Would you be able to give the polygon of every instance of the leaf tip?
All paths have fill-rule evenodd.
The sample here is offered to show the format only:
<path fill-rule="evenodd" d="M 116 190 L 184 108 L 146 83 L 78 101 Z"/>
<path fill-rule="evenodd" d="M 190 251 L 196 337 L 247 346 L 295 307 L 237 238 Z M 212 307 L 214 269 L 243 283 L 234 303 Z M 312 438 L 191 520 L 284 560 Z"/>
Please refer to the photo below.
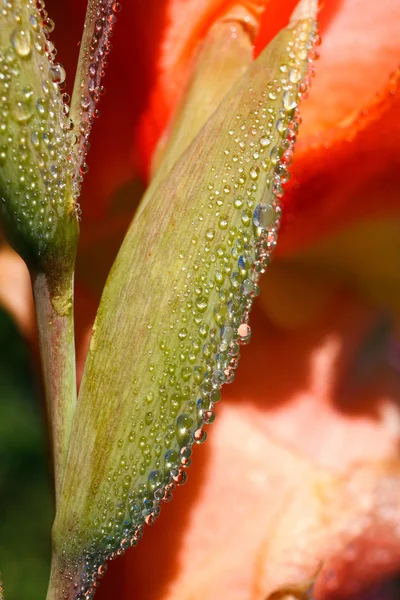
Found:
<path fill-rule="evenodd" d="M 291 16 L 290 21 L 291 25 L 295 22 L 300 20 L 311 19 L 315 20 L 318 12 L 319 6 L 319 0 L 300 0 L 296 6 Z"/>

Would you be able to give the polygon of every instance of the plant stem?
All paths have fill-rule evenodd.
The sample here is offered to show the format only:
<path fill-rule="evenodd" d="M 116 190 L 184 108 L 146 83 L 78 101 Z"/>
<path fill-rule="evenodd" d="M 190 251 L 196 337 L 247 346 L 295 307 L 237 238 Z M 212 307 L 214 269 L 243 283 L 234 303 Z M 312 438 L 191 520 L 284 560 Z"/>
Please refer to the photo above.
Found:
<path fill-rule="evenodd" d="M 47 410 L 51 434 L 51 439 L 53 455 L 56 501 L 59 496 L 63 479 L 74 412 L 76 404 L 76 374 L 73 311 L 73 274 L 67 276 L 67 280 L 55 292 L 44 274 L 37 274 L 32 280 L 42 366 L 44 380 Z"/>

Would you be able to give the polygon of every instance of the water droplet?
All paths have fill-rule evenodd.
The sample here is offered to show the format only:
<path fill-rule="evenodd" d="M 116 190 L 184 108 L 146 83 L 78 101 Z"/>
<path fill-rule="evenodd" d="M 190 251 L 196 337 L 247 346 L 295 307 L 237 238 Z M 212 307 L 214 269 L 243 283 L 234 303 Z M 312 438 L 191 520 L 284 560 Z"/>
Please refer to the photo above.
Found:
<path fill-rule="evenodd" d="M 264 136 L 260 138 L 260 144 L 262 147 L 266 147 L 266 146 L 270 145 L 271 141 L 271 138 L 267 137 L 268 136 Z"/>
<path fill-rule="evenodd" d="M 149 488 L 151 491 L 155 491 L 162 483 L 163 479 L 162 474 L 162 472 L 158 470 L 154 470 L 149 473 L 148 480 L 148 484 Z"/>
<path fill-rule="evenodd" d="M 179 464 L 179 453 L 174 450 L 171 449 L 166 452 L 165 457 L 165 463 L 167 468 L 171 469 L 175 467 Z"/>
<path fill-rule="evenodd" d="M 226 341 L 230 341 L 233 339 L 234 335 L 234 329 L 230 326 L 226 326 L 222 328 L 221 333 L 221 338 Z"/>
<path fill-rule="evenodd" d="M 224 230 L 228 227 L 229 221 L 227 216 L 221 216 L 218 223 L 218 227 L 223 230 Z"/>
<path fill-rule="evenodd" d="M 223 370 L 215 370 L 213 373 L 212 377 L 212 381 L 214 385 L 216 385 L 220 386 L 224 383 L 226 378 Z"/>
<path fill-rule="evenodd" d="M 285 133 L 287 129 L 287 125 L 283 119 L 278 119 L 276 123 L 276 128 L 278 132 L 282 135 Z"/>
<path fill-rule="evenodd" d="M 235 196 L 234 204 L 235 208 L 241 208 L 243 206 L 244 200 L 242 196 L 237 196 L 236 198 Z"/>
<path fill-rule="evenodd" d="M 207 310 L 208 306 L 208 300 L 206 297 L 202 296 L 201 296 L 196 299 L 196 307 L 198 311 L 198 312 L 203 313 Z"/>
<path fill-rule="evenodd" d="M 238 329 L 239 341 L 243 344 L 245 344 L 249 342 L 251 337 L 251 330 L 250 326 L 246 323 L 242 323 L 239 327 Z"/>
<path fill-rule="evenodd" d="M 254 290 L 254 284 L 252 280 L 250 279 L 245 279 L 242 284 L 242 292 L 246 295 L 251 294 Z"/>
<path fill-rule="evenodd" d="M 178 443 L 180 447 L 186 446 L 190 439 L 191 435 L 191 431 L 190 429 L 193 424 L 193 419 L 187 414 L 182 414 L 177 418 L 176 423 L 176 435 Z"/>
<path fill-rule="evenodd" d="M 298 83 L 301 79 L 301 74 L 300 70 L 293 68 L 295 69 L 290 70 L 289 75 L 289 81 L 294 84 Z"/>
<path fill-rule="evenodd" d="M 248 226 L 250 223 L 252 218 L 252 214 L 250 210 L 248 209 L 246 209 L 242 211 L 242 215 L 241 219 L 244 226 Z"/>
<path fill-rule="evenodd" d="M 31 41 L 31 37 L 29 31 L 21 29 L 16 29 L 11 36 L 11 43 L 19 57 L 27 57 L 30 55 L 32 47 Z"/>
<path fill-rule="evenodd" d="M 272 225 L 273 225 L 276 219 L 276 214 L 275 210 L 273 206 L 269 204 L 259 204 L 255 209 L 253 215 L 253 222 L 256 228 L 266 229 Z"/>
<path fill-rule="evenodd" d="M 4 146 L 0 146 L 0 166 L 4 166 L 6 162 L 7 158 L 7 146 L 3 145 Z"/>
<path fill-rule="evenodd" d="M 47 17 L 41 21 L 41 26 L 44 32 L 45 33 L 49 34 L 53 32 L 55 28 L 55 24 L 52 19 L 51 19 Z"/>
<path fill-rule="evenodd" d="M 193 435 L 194 440 L 197 444 L 201 444 L 205 442 L 207 438 L 207 432 L 202 428 L 200 428 L 195 431 Z"/>
<path fill-rule="evenodd" d="M 283 106 L 284 110 L 288 113 L 292 112 L 297 106 L 298 102 L 297 98 L 295 93 L 291 91 L 285 91 L 283 95 L 283 100 L 282 98 Z"/>
<path fill-rule="evenodd" d="M 275 166 L 279 164 L 280 159 L 283 152 L 282 151 L 279 147 L 275 146 L 271 149 L 270 155 L 271 163 Z"/>
<path fill-rule="evenodd" d="M 82 109 L 86 111 L 87 110 L 88 110 L 91 104 L 90 98 L 86 96 L 82 96 L 80 104 Z"/>
<path fill-rule="evenodd" d="M 180 340 L 184 340 L 186 338 L 188 331 L 187 333 L 187 329 L 183 328 L 181 329 L 180 330 L 178 336 Z"/>
<path fill-rule="evenodd" d="M 58 63 L 59 64 L 55 64 L 50 67 L 49 72 L 51 79 L 53 83 L 60 84 L 64 83 L 64 82 L 66 78 L 66 72 L 62 65 Z"/>
<path fill-rule="evenodd" d="M 259 167 L 258 166 L 254 166 L 250 169 L 249 174 L 252 180 L 256 180 L 258 178 L 260 171 Z"/>
<path fill-rule="evenodd" d="M 214 422 L 215 418 L 215 414 L 212 410 L 208 410 L 204 412 L 203 417 L 203 422 L 206 424 L 211 424 Z"/>
<path fill-rule="evenodd" d="M 188 381 L 190 378 L 192 374 L 192 369 L 189 367 L 183 367 L 181 371 L 181 376 L 183 380 L 184 381 Z"/>
<path fill-rule="evenodd" d="M 13 103 L 12 110 L 12 114 L 15 120 L 20 123 L 24 123 L 30 120 L 34 113 L 34 106 L 32 97 L 28 97 L 27 99 L 25 95 L 22 96 Z"/>

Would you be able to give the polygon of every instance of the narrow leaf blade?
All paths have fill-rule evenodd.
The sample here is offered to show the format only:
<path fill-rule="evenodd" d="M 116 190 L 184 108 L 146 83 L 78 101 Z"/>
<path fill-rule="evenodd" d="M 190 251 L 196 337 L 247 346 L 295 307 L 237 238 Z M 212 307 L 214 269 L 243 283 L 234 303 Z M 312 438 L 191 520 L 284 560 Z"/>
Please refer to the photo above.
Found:
<path fill-rule="evenodd" d="M 71 117 L 74 123 L 74 128 L 77 138 L 77 143 L 74 149 L 76 160 L 80 174 L 80 182 L 88 169 L 87 158 L 89 147 L 89 137 L 95 119 L 98 115 L 98 105 L 102 96 L 105 92 L 102 80 L 105 74 L 108 57 L 111 50 L 111 44 L 110 39 L 113 34 L 115 24 L 117 20 L 117 15 L 121 9 L 121 4 L 112 0 L 88 0 L 87 9 L 77 71 L 71 103 Z"/>
<path fill-rule="evenodd" d="M 298 120 L 297 106 L 301 93 L 307 89 L 309 61 L 316 35 L 316 2 L 303 2 L 309 11 L 282 31 L 231 91 L 134 220 L 110 274 L 96 320 L 80 394 L 63 493 L 54 528 L 55 550 L 51 590 L 75 585 L 81 595 L 90 594 L 104 561 L 124 552 L 140 538 L 144 523 L 152 523 L 159 513 L 161 500 L 169 500 L 173 488 L 187 479 L 184 468 L 190 464 L 193 444 L 205 440 L 204 424 L 212 423 L 222 384 L 233 381 L 241 344 L 250 340 L 249 313 L 253 299 L 258 293 L 258 276 L 265 270 L 277 238 L 282 187 L 292 155 Z M 72 584 L 64 577 L 72 572 Z"/>

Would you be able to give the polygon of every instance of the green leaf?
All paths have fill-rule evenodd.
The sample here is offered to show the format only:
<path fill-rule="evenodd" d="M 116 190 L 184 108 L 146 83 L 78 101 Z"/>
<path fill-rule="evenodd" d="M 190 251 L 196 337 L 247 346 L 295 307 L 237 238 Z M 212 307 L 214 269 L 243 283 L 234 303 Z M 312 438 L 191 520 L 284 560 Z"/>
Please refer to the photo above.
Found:
<path fill-rule="evenodd" d="M 39 405 L 39 399 L 35 389 L 28 349 L 9 316 L 0 310 L 0 416 L 0 563 L 6 600 L 44 600 L 49 573 L 51 527 L 54 511 L 50 475 L 48 471 L 48 463 L 45 427 Z"/>
<path fill-rule="evenodd" d="M 95 323 L 76 413 L 63 489 L 53 531 L 54 556 L 48 600 L 58 600 L 62 588 L 70 599 L 89 597 L 105 560 L 122 553 L 140 538 L 144 523 L 152 523 L 159 514 L 161 500 L 169 501 L 173 488 L 186 480 L 185 468 L 190 464 L 193 444 L 206 439 L 204 425 L 212 423 L 222 384 L 233 381 L 241 344 L 250 340 L 249 312 L 258 290 L 258 277 L 266 268 L 277 239 L 282 191 L 297 132 L 299 96 L 307 89 L 309 61 L 316 35 L 316 1 L 302 0 L 292 20 L 233 87 L 167 176 L 162 180 L 151 198 L 139 209 L 110 274 Z"/>
<path fill-rule="evenodd" d="M 74 130 L 77 136 L 77 142 L 74 148 L 74 152 L 81 175 L 85 174 L 89 168 L 86 162 L 89 149 L 89 137 L 93 124 L 98 112 L 97 107 L 100 100 L 105 91 L 102 82 L 111 48 L 110 38 L 113 34 L 114 27 L 117 20 L 116 14 L 120 13 L 121 7 L 120 3 L 112 0 L 88 0 L 83 36 L 80 47 L 80 53 L 71 104 L 71 117 L 74 123 Z"/>

